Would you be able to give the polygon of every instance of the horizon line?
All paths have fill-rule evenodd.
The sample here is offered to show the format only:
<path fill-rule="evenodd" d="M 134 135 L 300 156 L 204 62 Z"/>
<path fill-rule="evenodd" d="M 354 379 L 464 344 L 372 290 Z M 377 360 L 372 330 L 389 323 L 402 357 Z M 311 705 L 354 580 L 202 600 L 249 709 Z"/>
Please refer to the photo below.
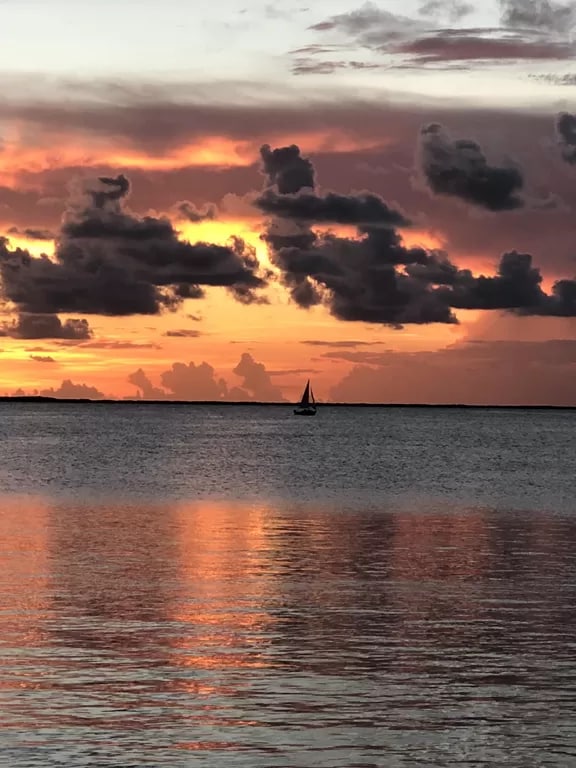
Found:
<path fill-rule="evenodd" d="M 36 395 L 20 395 L 16 396 L 0 395 L 0 402 L 62 403 L 96 405 L 165 405 L 248 406 L 293 407 L 294 403 L 286 401 L 236 401 L 214 400 L 160 400 L 133 398 L 121 399 L 103 398 L 99 399 L 85 398 L 64 398 Z M 537 410 L 576 410 L 576 405 L 530 404 L 480 404 L 458 403 L 399 403 L 339 402 L 317 402 L 318 406 L 329 408 L 347 407 L 354 408 L 434 408 L 457 409 L 494 409 Z"/>

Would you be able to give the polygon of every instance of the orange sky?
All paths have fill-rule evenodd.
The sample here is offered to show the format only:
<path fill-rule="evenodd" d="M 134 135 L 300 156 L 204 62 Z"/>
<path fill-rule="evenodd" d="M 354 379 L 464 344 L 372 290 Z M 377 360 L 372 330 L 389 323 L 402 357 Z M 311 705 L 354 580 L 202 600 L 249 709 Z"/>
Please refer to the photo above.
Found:
<path fill-rule="evenodd" d="M 28 392 L 57 388 L 65 379 L 95 387 L 105 395 L 119 398 L 136 396 L 137 390 L 127 377 L 141 367 L 155 387 L 160 385 L 160 375 L 176 362 L 209 363 L 231 388 L 242 383 L 232 370 L 246 351 L 263 366 L 287 399 L 296 399 L 308 375 L 313 379 L 318 399 L 334 399 L 332 392 L 360 359 L 324 355 L 339 344 L 379 354 L 389 349 L 416 363 L 417 354 L 443 350 L 467 341 L 482 312 L 457 312 L 461 325 L 410 325 L 399 331 L 383 326 L 338 321 L 321 305 L 304 311 L 290 302 L 286 289 L 277 281 L 266 290 L 270 304 L 248 306 L 235 302 L 223 288 L 208 288 L 204 299 L 186 301 L 177 312 L 154 316 L 111 317 L 87 316 L 94 334 L 92 341 L 73 344 L 54 339 L 20 340 L 7 337 L 1 339 L 3 365 L 0 374 L 0 393 L 9 394 L 20 388 Z M 94 166 L 119 170 L 155 173 L 197 167 L 213 169 L 213 173 L 252 167 L 258 155 L 259 140 L 239 140 L 222 135 L 175 143 L 172 149 L 144 150 L 113 138 L 79 133 L 53 133 L 31 140 L 23 126 L 14 125 L 6 134 L 0 170 L 0 183 L 19 191 L 35 191 L 45 175 L 80 166 L 89 176 Z M 216 202 L 220 209 L 219 220 L 193 224 L 173 219 L 184 239 L 223 244 L 234 234 L 254 247 L 261 263 L 269 265 L 267 250 L 260 237 L 264 220 L 252 211 L 248 198 L 231 194 Z M 277 145 L 300 142 L 306 155 L 325 152 L 345 158 L 378 147 L 379 151 L 393 141 L 391 137 L 363 138 L 341 129 L 271 132 L 271 140 Z M 450 249 L 441 227 L 432 219 L 403 232 L 406 245 Z M 479 273 L 493 274 L 500 254 L 478 245 L 462 254 L 449 252 L 456 263 Z M 12 247 L 26 248 L 34 255 L 53 252 L 53 243 L 9 234 Z M 530 331 L 529 340 L 556 338 L 552 325 L 541 322 L 541 332 Z M 66 201 L 49 201 L 56 223 Z M 8 211 L 0 210 L 5 233 L 14 224 Z M 353 228 L 331 227 L 338 235 L 353 236 Z M 543 287 L 548 291 L 556 276 L 546 272 Z M 37 212 L 31 208 L 29 227 L 37 226 Z M 167 332 L 186 331 L 190 336 L 167 336 Z M 325 346 L 303 344 L 309 340 L 325 342 Z M 170 196 L 165 210 L 171 211 L 174 199 Z M 390 202 L 394 206 L 395 190 L 391 189 Z M 464 214 L 456 208 L 455 219 Z M 370 187 L 370 176 L 366 176 L 366 188 Z M 135 209 L 139 215 L 148 211 Z"/>

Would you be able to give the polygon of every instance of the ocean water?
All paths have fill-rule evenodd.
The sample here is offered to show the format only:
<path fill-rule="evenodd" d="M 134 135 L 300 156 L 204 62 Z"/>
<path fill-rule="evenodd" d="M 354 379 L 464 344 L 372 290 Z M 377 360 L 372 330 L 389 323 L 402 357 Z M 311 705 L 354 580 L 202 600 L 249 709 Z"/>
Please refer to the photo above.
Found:
<path fill-rule="evenodd" d="M 16 768 L 61 766 L 303 768 L 506 766 L 521 768 L 576 765 L 576 453 L 576 411 L 321 408 L 316 419 L 295 419 L 290 408 L 2 403 L 0 415 L 0 764 Z"/>

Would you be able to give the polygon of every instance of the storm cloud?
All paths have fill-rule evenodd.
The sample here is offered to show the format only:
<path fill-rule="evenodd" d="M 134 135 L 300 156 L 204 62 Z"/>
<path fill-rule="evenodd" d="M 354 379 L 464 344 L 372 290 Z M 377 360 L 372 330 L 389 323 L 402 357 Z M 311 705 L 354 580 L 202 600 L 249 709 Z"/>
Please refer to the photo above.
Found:
<path fill-rule="evenodd" d="M 69 319 L 64 322 L 56 315 L 22 313 L 11 323 L 5 323 L 0 329 L 0 335 L 7 336 L 17 339 L 46 339 L 50 338 L 74 341 L 84 341 L 92 338 L 92 332 L 86 319 Z"/>
<path fill-rule="evenodd" d="M 46 256 L 35 257 L 23 249 L 10 250 L 7 238 L 0 239 L 0 271 L 5 299 L 16 305 L 20 311 L 34 313 L 78 312 L 107 315 L 157 314 L 163 309 L 176 307 L 185 298 L 195 298 L 202 295 L 202 286 L 224 286 L 245 303 L 258 300 L 255 289 L 264 287 L 265 279 L 259 276 L 259 265 L 253 250 L 237 237 L 225 246 L 201 242 L 192 244 L 179 238 L 169 219 L 135 215 L 127 208 L 125 200 L 131 186 L 125 175 L 101 177 L 95 182 L 82 182 L 73 192 L 64 216 L 53 259 Z"/>
<path fill-rule="evenodd" d="M 468 139 L 452 139 L 439 124 L 434 123 L 426 126 L 421 130 L 419 152 L 422 170 L 433 193 L 455 197 L 490 211 L 503 211 L 516 209 L 523 206 L 524 202 L 518 194 L 522 189 L 524 182 L 522 174 L 519 169 L 511 165 L 505 166 L 490 165 L 480 146 L 475 141 Z"/>
<path fill-rule="evenodd" d="M 541 271 L 533 266 L 531 255 L 510 251 L 501 256 L 497 274 L 475 276 L 470 270 L 458 268 L 443 251 L 421 247 L 408 247 L 390 221 L 387 227 L 358 223 L 356 237 L 341 237 L 329 232 L 313 232 L 304 228 L 306 223 L 296 217 L 294 223 L 302 228 L 275 239 L 267 237 L 273 262 L 279 270 L 294 302 L 304 308 L 323 303 L 338 320 L 384 324 L 399 329 L 406 324 L 457 323 L 455 309 L 504 309 L 526 314 L 556 316 L 576 316 L 575 280 L 559 280 L 549 295 L 543 292 Z M 450 143 L 445 152 L 433 152 L 428 169 L 434 179 L 449 179 L 451 192 L 495 210 L 512 205 L 512 191 L 515 187 L 501 169 L 490 167 L 476 144 L 462 141 Z M 297 212 L 300 206 L 307 210 L 322 205 L 315 193 L 274 194 L 271 210 Z M 384 201 L 379 200 L 378 211 L 391 210 Z M 441 150 L 446 147 L 441 138 Z M 306 201 L 302 207 L 300 196 Z"/>

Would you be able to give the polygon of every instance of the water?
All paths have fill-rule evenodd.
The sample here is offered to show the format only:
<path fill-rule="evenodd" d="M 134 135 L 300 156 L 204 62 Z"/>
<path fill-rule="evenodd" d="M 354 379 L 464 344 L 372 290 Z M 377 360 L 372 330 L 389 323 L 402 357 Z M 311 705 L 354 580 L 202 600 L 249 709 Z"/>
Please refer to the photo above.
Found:
<path fill-rule="evenodd" d="M 325 409 L 314 419 L 292 419 L 290 409 L 2 404 L 0 412 L 0 759 L 10 768 L 68 766 L 212 766 L 332 768 L 428 766 L 511 766 L 519 768 L 575 765 L 576 541 L 574 412 Z"/>

